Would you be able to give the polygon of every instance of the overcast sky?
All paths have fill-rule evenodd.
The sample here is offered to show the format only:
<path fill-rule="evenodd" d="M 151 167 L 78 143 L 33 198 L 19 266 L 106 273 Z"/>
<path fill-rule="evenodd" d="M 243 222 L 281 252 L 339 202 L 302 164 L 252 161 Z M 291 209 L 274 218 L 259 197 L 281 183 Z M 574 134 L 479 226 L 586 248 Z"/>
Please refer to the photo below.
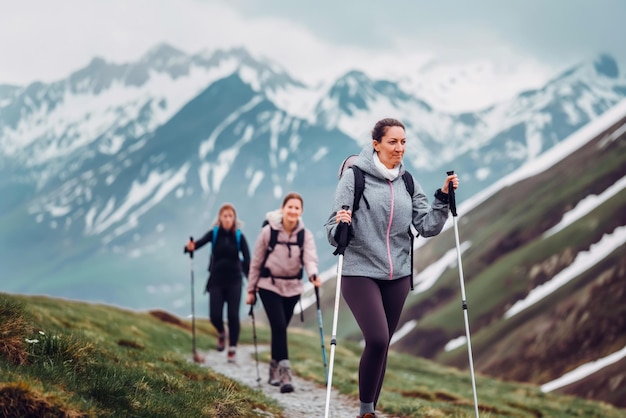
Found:
<path fill-rule="evenodd" d="M 428 0 L 389 0 L 383 1 L 339 0 L 21 0 L 0 2 L 0 83 L 24 84 L 36 80 L 50 81 L 62 78 L 85 65 L 96 55 L 114 62 L 134 61 L 156 43 L 166 42 L 189 53 L 239 45 L 274 59 L 299 78 L 309 82 L 356 67 L 374 70 L 384 67 L 397 68 L 423 62 L 429 58 L 461 60 L 473 58 L 517 59 L 523 61 L 535 60 L 544 65 L 559 69 L 602 52 L 608 52 L 620 60 L 622 73 L 626 73 L 626 0 Z"/>

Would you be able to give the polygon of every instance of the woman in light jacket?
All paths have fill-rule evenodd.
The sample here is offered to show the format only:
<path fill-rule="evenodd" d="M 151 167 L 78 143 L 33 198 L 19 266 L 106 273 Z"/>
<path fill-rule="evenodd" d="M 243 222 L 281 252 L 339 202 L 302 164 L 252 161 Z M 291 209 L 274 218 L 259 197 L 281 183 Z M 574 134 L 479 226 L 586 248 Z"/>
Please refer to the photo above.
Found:
<path fill-rule="evenodd" d="M 329 242 L 336 247 L 335 233 L 339 222 L 351 223 L 353 235 L 344 253 L 341 288 L 341 292 L 362 332 L 365 342 L 359 366 L 359 394 L 361 405 L 359 418 L 373 418 L 384 378 L 389 344 L 398 324 L 409 289 L 412 266 L 410 260 L 411 239 L 408 233 L 411 223 L 422 237 L 436 236 L 442 229 L 448 217 L 448 186 L 451 181 L 455 189 L 459 184 L 455 174 L 447 177 L 442 188 L 437 190 L 431 205 L 418 182 L 414 182 L 415 186 L 412 197 L 408 192 L 402 177 L 405 170 L 402 164 L 406 143 L 405 127 L 399 120 L 389 118 L 378 121 L 372 131 L 372 144 L 363 149 L 354 164 L 365 173 L 365 185 L 363 199 L 354 215 L 351 210 L 354 198 L 354 170 L 346 170 L 338 183 L 332 212 L 326 226 Z M 343 210 L 342 206 L 350 206 L 349 210 Z"/>
<path fill-rule="evenodd" d="M 294 391 L 288 354 L 287 327 L 292 317 L 294 308 L 303 291 L 302 270 L 306 270 L 307 275 L 314 286 L 319 287 L 322 281 L 318 277 L 318 258 L 313 235 L 310 230 L 306 229 L 301 219 L 303 211 L 303 198 L 298 194 L 293 192 L 286 195 L 280 210 L 268 214 L 267 218 L 268 224 L 264 226 L 256 241 L 250 266 L 246 303 L 255 304 L 257 290 L 261 299 L 271 328 L 271 360 L 269 372 L 269 383 L 280 388 L 281 394 Z M 277 239 L 272 251 L 268 251 L 273 229 Z M 298 241 L 299 234 L 302 238 L 302 248 L 300 248 Z"/>

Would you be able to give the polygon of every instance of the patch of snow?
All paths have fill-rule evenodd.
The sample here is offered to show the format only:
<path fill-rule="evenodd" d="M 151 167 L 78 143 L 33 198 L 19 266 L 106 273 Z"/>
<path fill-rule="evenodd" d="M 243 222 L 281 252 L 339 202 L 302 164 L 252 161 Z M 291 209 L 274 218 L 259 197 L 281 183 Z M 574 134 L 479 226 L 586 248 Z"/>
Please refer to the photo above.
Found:
<path fill-rule="evenodd" d="M 623 191 L 626 186 L 626 177 L 624 177 L 612 185 L 599 195 L 590 195 L 581 200 L 573 209 L 564 214 L 559 223 L 548 230 L 544 234 L 544 238 L 551 236 L 562 230 L 587 214 L 612 197 Z"/>
<path fill-rule="evenodd" d="M 390 342 L 390 345 L 392 345 L 400 340 L 407 335 L 416 327 L 418 323 L 417 320 L 409 320 L 402 325 L 400 329 L 396 330 Z"/>
<path fill-rule="evenodd" d="M 201 160 L 204 160 L 209 153 L 213 152 L 217 138 L 227 127 L 239 119 L 241 115 L 249 111 L 263 101 L 263 96 L 258 95 L 253 97 L 250 101 L 234 111 L 218 124 L 208 138 L 200 144 L 198 153 Z"/>
<path fill-rule="evenodd" d="M 582 365 L 558 378 L 545 384 L 541 385 L 541 392 L 550 392 L 578 381 L 591 375 L 604 368 L 621 360 L 626 357 L 626 346 L 623 348 L 607 356 Z"/>
<path fill-rule="evenodd" d="M 514 303 L 512 307 L 504 313 L 504 319 L 510 318 L 548 296 L 576 277 L 596 264 L 626 242 L 626 226 L 622 226 L 617 228 L 610 234 L 605 234 L 599 242 L 591 245 L 588 251 L 583 251 L 579 253 L 571 264 L 556 275 L 550 280 L 532 289 L 525 298 Z"/>
<path fill-rule="evenodd" d="M 459 207 L 459 213 L 467 213 L 490 197 L 494 195 L 501 189 L 511 186 L 524 179 L 538 174 L 546 170 L 587 143 L 608 128 L 623 118 L 626 113 L 626 99 L 624 99 L 596 119 L 587 124 L 577 131 L 532 161 L 525 164 L 521 167 L 480 192 L 465 200 Z"/>
<path fill-rule="evenodd" d="M 422 272 L 417 275 L 414 283 L 415 285 L 413 294 L 417 294 L 422 293 L 432 287 L 442 275 L 444 271 L 457 265 L 457 258 L 456 247 L 449 250 L 440 258 L 434 263 L 425 268 Z M 463 242 L 460 246 L 461 254 L 471 247 L 471 242 Z"/>
<path fill-rule="evenodd" d="M 467 344 L 467 337 L 465 336 L 460 336 L 456 338 L 449 341 L 444 347 L 444 351 L 447 352 L 455 350 L 457 348 Z"/>

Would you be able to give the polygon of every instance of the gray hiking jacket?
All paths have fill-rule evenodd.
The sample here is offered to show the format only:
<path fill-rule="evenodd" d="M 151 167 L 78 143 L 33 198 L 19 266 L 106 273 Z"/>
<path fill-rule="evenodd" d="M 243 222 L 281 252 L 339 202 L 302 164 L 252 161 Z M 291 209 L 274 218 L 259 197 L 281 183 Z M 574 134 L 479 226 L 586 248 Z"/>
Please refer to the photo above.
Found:
<path fill-rule="evenodd" d="M 369 144 L 359 155 L 355 163 L 365 174 L 365 186 L 363 195 L 368 201 L 370 208 L 361 199 L 358 211 L 352 214 L 352 223 L 354 235 L 345 251 L 342 274 L 348 276 L 362 276 L 384 280 L 397 279 L 411 274 L 409 228 L 411 223 L 422 237 L 436 236 L 442 229 L 448 217 L 448 204 L 439 198 L 435 198 L 431 207 L 419 183 L 414 179 L 415 186 L 414 195 L 410 197 L 401 176 L 405 170 L 400 166 L 400 175 L 392 181 L 385 179 L 377 170 L 373 161 L 374 148 Z M 337 247 L 334 237 L 337 226 L 336 213 L 344 204 L 352 208 L 354 197 L 354 171 L 348 168 L 343 174 L 336 189 L 333 210 L 325 226 L 330 244 Z M 438 191 L 437 195 L 443 198 L 442 192 Z"/>
<path fill-rule="evenodd" d="M 284 297 L 289 297 L 299 295 L 303 292 L 303 281 L 299 279 L 285 279 L 265 277 L 260 277 L 262 264 L 269 244 L 271 232 L 270 227 L 278 231 L 278 243 L 268 257 L 265 266 L 270 269 L 274 276 L 296 276 L 303 266 L 307 277 L 318 274 L 318 259 L 314 237 L 310 230 L 306 229 L 301 219 L 291 234 L 287 234 L 282 224 L 282 216 L 280 211 L 274 211 L 267 214 L 266 218 L 270 224 L 263 227 L 256 241 L 249 270 L 247 292 L 255 292 L 259 289 L 266 289 Z M 302 265 L 300 261 L 300 249 L 297 245 L 289 246 L 279 243 L 284 242 L 297 242 L 297 233 L 305 228 L 303 248 Z"/>

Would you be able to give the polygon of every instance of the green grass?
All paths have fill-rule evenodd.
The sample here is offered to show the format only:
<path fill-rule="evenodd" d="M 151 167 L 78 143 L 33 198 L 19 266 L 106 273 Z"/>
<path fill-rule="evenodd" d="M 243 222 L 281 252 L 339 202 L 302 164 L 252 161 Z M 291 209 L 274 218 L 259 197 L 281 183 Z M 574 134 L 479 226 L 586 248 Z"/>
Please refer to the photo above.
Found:
<path fill-rule="evenodd" d="M 442 366 L 424 359 L 391 351 L 385 381 L 378 408 L 385 413 L 400 417 L 419 417 L 432 418 L 445 417 L 468 418 L 475 416 L 470 372 Z M 607 404 L 573 397 L 541 392 L 538 386 L 503 381 L 477 375 L 477 392 L 481 418 L 506 417 L 624 417 L 624 411 Z M 289 337 L 292 365 L 299 376 L 312 379 L 321 385 L 325 383 L 319 335 L 315 338 L 313 333 L 293 329 Z M 358 398 L 357 374 L 359 359 L 362 348 L 356 343 L 339 341 L 336 347 L 333 380 L 333 388 L 344 394 Z M 326 349 L 330 348 L 329 341 L 325 341 Z"/>
<path fill-rule="evenodd" d="M 279 404 L 260 393 L 191 362 L 191 335 L 189 324 L 163 312 L 174 323 L 164 321 L 149 313 L 131 311 L 109 306 L 42 297 L 0 294 L 0 416 L 151 417 L 186 417 L 190 416 L 223 417 L 283 416 Z M 469 372 L 441 366 L 420 358 L 392 352 L 389 357 L 387 374 L 379 406 L 384 413 L 399 417 L 474 417 L 474 406 Z M 623 417 L 623 411 L 606 404 L 555 394 L 543 394 L 536 386 L 505 382 L 478 375 L 477 384 L 481 417 Z M 289 333 L 290 356 L 294 370 L 301 377 L 315 381 L 323 389 L 325 381 L 319 333 L 297 328 L 294 322 Z M 357 398 L 357 372 L 361 348 L 358 344 L 340 340 L 336 346 L 333 379 L 334 390 Z M 206 319 L 197 319 L 197 347 L 205 349 L 213 347 L 215 332 Z M 268 344 L 269 328 L 257 322 L 258 344 Z M 252 344 L 252 330 L 249 323 L 243 324 L 241 344 Z M 263 361 L 269 361 L 269 353 L 265 350 L 260 356 Z M 325 346 L 329 359 L 330 343 L 327 335 Z"/>
<path fill-rule="evenodd" d="M 0 416 L 174 417 L 179 416 L 232 417 L 262 416 L 260 411 L 280 415 L 278 405 L 261 394 L 189 361 L 191 344 L 191 334 L 184 323 L 179 326 L 164 322 L 149 313 L 133 312 L 112 307 L 40 297 L 25 297 L 0 294 L 0 327 L 3 337 L 0 354 Z M 198 321 L 198 345 L 207 347 L 214 341 L 208 337 L 214 332 L 205 321 Z M 30 411 L 37 411 L 35 415 L 29 415 Z"/>

